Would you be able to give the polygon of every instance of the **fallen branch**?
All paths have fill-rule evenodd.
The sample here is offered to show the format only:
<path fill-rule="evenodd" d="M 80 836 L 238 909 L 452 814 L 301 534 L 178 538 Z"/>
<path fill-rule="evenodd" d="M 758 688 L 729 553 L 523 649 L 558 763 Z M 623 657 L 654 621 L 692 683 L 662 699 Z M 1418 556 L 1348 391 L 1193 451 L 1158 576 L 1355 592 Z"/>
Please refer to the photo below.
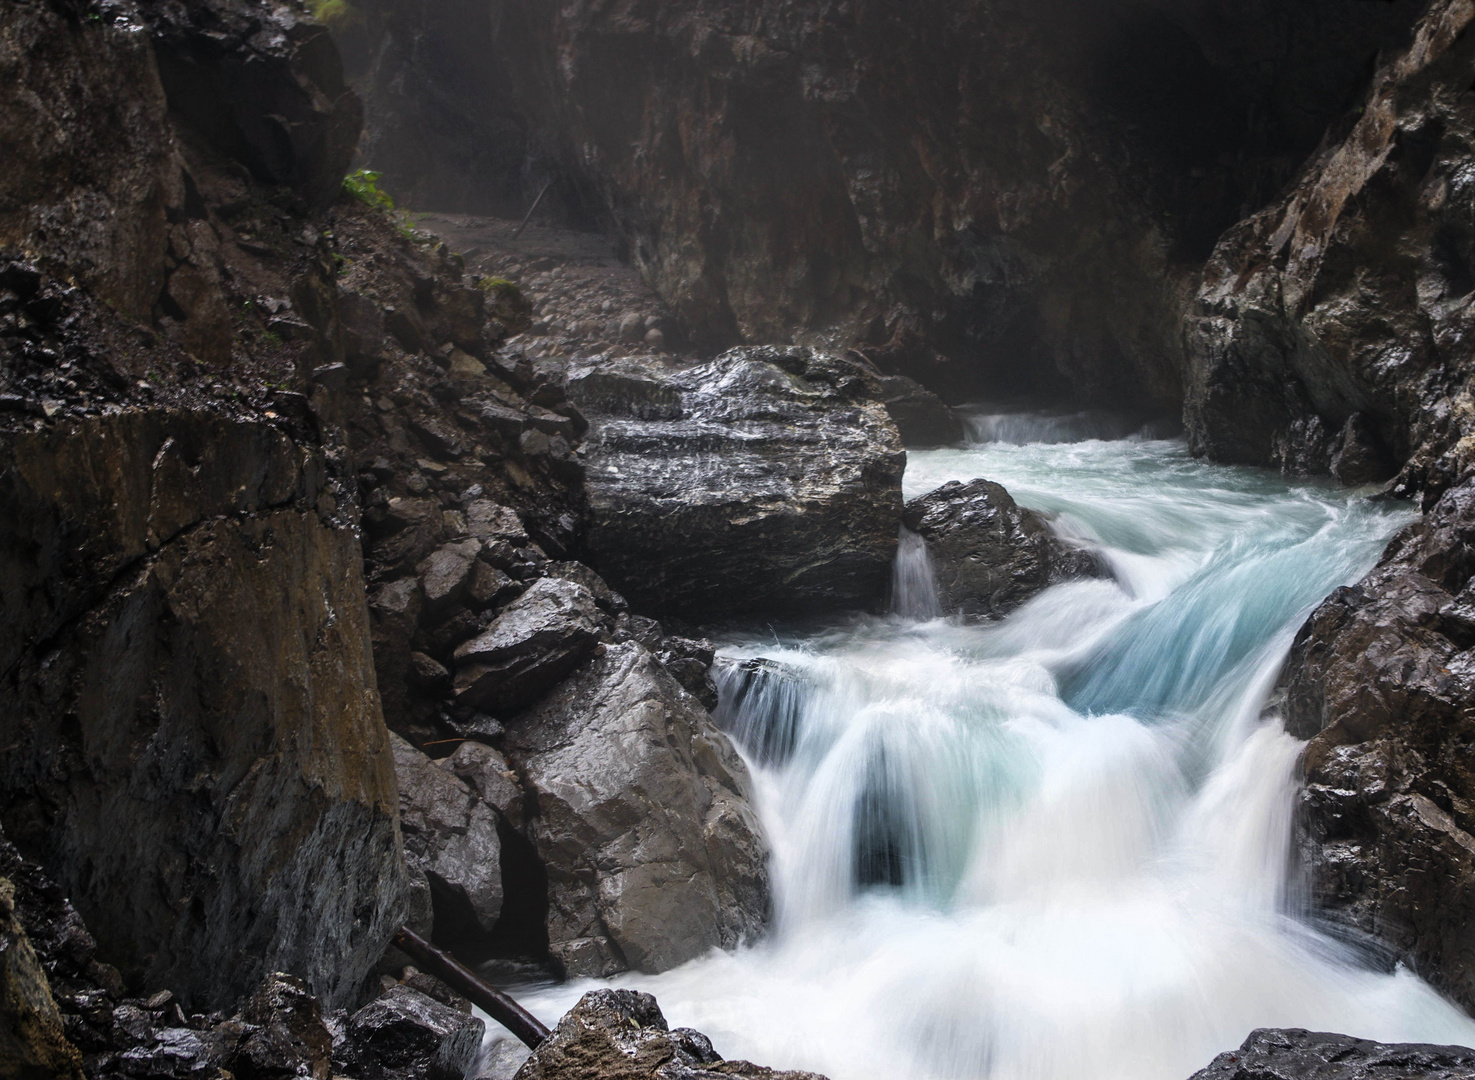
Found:
<path fill-rule="evenodd" d="M 512 239 L 517 239 L 528 224 L 532 216 L 552 183 L 551 177 L 544 185 L 530 207 L 522 221 L 512 235 Z"/>
<path fill-rule="evenodd" d="M 394 945 L 416 962 L 423 970 L 439 979 L 477 1006 L 528 1046 L 534 1049 L 549 1036 L 551 1030 L 509 996 L 488 985 L 448 954 L 406 928 L 400 928 L 394 939 Z"/>

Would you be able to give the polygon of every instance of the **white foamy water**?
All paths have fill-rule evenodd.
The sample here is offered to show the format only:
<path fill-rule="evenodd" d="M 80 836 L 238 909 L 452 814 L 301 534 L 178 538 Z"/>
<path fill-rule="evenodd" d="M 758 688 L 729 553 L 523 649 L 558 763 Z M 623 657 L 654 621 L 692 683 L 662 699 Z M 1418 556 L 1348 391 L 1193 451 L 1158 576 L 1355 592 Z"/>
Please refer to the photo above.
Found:
<path fill-rule="evenodd" d="M 1021 504 L 1050 514 L 1058 531 L 1101 550 L 1117 578 L 1052 587 L 1002 622 L 971 627 L 928 616 L 924 553 L 904 544 L 894 587 L 901 615 L 841 619 L 822 631 L 726 642 L 724 655 L 773 663 L 724 668 L 722 718 L 748 755 L 774 854 L 775 922 L 769 939 L 735 953 L 715 953 L 669 973 L 616 980 L 656 994 L 670 1022 L 704 1030 L 723 1055 L 825 1073 L 835 1080 L 988 1078 L 992 1080 L 1182 1080 L 1259 1026 L 1299 1026 L 1385 1040 L 1475 1044 L 1475 1023 L 1408 972 L 1379 973 L 1299 919 L 1287 892 L 1296 759 L 1301 747 L 1263 707 L 1297 626 L 1326 593 L 1363 575 L 1408 512 L 1376 507 L 1344 491 L 1193 461 L 1180 442 L 1126 440 L 982 445 L 912 454 L 905 484 L 909 498 L 957 478 L 1001 481 Z M 530 994 L 525 1003 L 550 1023 L 593 983 L 578 983 Z M 996 417 L 984 435 L 1013 430 Z"/>

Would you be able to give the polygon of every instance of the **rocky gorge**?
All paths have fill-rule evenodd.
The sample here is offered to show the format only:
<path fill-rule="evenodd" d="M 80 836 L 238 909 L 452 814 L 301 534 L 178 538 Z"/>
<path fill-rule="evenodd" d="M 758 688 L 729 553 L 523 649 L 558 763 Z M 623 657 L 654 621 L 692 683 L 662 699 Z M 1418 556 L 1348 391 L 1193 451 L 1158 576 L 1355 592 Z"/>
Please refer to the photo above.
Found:
<path fill-rule="evenodd" d="M 908 550 L 926 556 L 931 615 L 987 631 L 1053 589 L 1130 588 L 1122 566 L 981 475 L 903 498 L 907 452 L 964 441 L 955 404 L 984 395 L 1112 407 L 1132 419 L 1178 415 L 1194 455 L 1363 486 L 1420 508 L 1368 577 L 1327 597 L 1300 629 L 1279 680 L 1286 730 L 1304 740 L 1294 836 L 1306 919 L 1473 1009 L 1468 667 L 1469 494 L 1466 205 L 1473 7 L 1458 0 L 1243 10 L 1209 1 L 953 5 L 920 13 L 890 4 L 421 5 L 378 0 L 306 8 L 280 0 L 17 0 L 0 13 L 0 369 L 0 584 L 7 614 L 0 728 L 0 1076 L 811 1076 L 722 1059 L 704 1034 L 670 1025 L 649 995 L 601 989 L 577 1005 L 530 1058 L 495 1050 L 468 1001 L 391 944 L 403 925 L 499 983 L 657 975 L 758 941 L 786 916 L 777 883 L 793 842 L 758 811 L 770 765 L 798 745 L 737 719 L 786 670 L 760 658 L 713 665 L 728 626 L 885 611 Z M 1282 1076 L 1475 1075 L 1468 1052 L 1262 1030 L 1200 1075 Z M 863 795 L 847 883 L 902 886 L 913 857 L 901 826 Z"/>

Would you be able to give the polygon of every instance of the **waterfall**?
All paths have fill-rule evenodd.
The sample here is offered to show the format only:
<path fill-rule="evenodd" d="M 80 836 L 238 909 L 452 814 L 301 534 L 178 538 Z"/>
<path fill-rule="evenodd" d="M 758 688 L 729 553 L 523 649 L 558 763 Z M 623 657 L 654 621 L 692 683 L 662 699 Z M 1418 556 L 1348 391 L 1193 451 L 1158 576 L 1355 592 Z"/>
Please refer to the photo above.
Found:
<path fill-rule="evenodd" d="M 938 617 L 941 613 L 930 556 L 924 538 L 903 526 L 899 530 L 899 542 L 893 565 L 891 588 L 891 611 L 897 615 L 916 620 L 926 620 Z"/>
<path fill-rule="evenodd" d="M 1475 1023 L 1408 972 L 1387 973 L 1297 919 L 1286 898 L 1299 743 L 1264 709 L 1296 629 L 1325 594 L 1362 576 L 1410 513 L 1326 486 L 1192 460 L 1181 441 L 1140 439 L 986 444 L 911 453 L 905 482 L 909 498 L 954 479 L 991 478 L 1111 563 L 1114 578 L 1054 585 L 1000 622 L 967 626 L 938 618 L 925 544 L 903 532 L 894 574 L 893 614 L 726 641 L 721 652 L 718 719 L 748 759 L 773 856 L 775 916 L 769 940 L 655 976 L 625 976 L 619 982 L 656 993 L 671 1022 L 703 1029 L 723 1054 L 855 1080 L 911 1075 L 929 1080 L 1182 1080 L 1259 1026 L 1305 1027 L 1391 1041 L 1475 1043 Z M 540 1005 L 551 1018 L 588 984 L 544 992 Z"/>

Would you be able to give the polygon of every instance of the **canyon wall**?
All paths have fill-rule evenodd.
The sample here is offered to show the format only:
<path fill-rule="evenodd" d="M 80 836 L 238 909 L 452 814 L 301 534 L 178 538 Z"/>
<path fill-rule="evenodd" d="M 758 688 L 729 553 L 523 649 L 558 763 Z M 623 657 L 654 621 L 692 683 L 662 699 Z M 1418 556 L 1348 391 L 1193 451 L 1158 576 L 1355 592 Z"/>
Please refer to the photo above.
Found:
<path fill-rule="evenodd" d="M 495 4 L 472 19 L 393 0 L 367 0 L 359 47 L 381 59 L 367 85 L 371 130 L 410 132 L 431 125 L 427 110 L 464 99 L 520 117 L 527 160 L 557 161 L 564 189 L 588 192 L 631 258 L 685 321 L 701 347 L 803 339 L 858 347 L 886 367 L 913 375 L 948 397 L 1028 391 L 1173 414 L 1183 396 L 1178 314 L 1198 267 L 1222 231 L 1272 198 L 1336 116 L 1353 105 L 1380 48 L 1394 48 L 1420 11 L 1419 1 L 1241 6 L 1198 0 L 1121 3 L 951 3 L 926 7 L 884 2 L 703 4 Z M 410 193 L 434 198 L 428 169 L 378 139 L 363 149 Z M 434 90 L 419 101 L 375 97 L 412 79 Z M 476 65 L 457 64 L 450 41 L 478 42 Z M 382 60 L 409 45 L 440 62 Z"/>

